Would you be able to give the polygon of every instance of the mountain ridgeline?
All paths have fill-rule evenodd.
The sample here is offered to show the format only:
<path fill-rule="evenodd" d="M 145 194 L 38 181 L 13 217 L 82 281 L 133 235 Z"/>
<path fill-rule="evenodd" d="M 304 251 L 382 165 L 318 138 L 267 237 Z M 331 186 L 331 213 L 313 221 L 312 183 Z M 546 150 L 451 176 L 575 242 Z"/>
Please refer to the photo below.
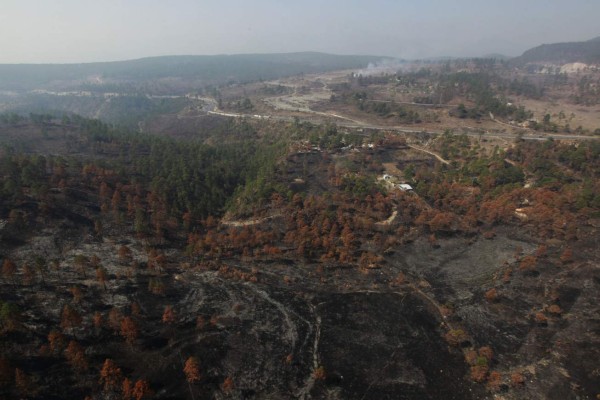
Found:
<path fill-rule="evenodd" d="M 568 400 L 597 398 L 600 333 L 598 316 L 600 211 L 600 70 L 592 66 L 572 69 L 545 65 L 518 66 L 496 59 L 462 59 L 363 67 L 375 58 L 299 53 L 294 54 L 193 57 L 164 57 L 114 63 L 53 66 L 0 66 L 0 266 L 0 399 L 297 399 L 499 399 Z"/>
<path fill-rule="evenodd" d="M 138 83 L 163 79 L 179 79 L 202 86 L 211 84 L 216 85 L 231 82 L 243 82 L 272 79 L 304 73 L 314 73 L 335 70 L 366 67 L 370 62 L 380 61 L 383 57 L 335 55 L 313 52 L 280 54 L 253 54 L 198 56 L 165 56 L 126 61 L 74 64 L 24 64 L 0 65 L 0 89 L 16 91 L 59 87 L 64 90 L 67 85 L 72 90 L 82 88 L 82 85 L 92 83 L 99 87 L 106 83 L 132 82 Z"/>
<path fill-rule="evenodd" d="M 548 44 L 543 44 L 526 51 L 519 57 L 514 58 L 512 62 L 516 64 L 521 64 L 541 62 L 547 62 L 570 63 L 575 62 L 592 63 L 596 63 L 600 62 L 600 36 L 590 40 L 581 42 L 571 42 Z"/>

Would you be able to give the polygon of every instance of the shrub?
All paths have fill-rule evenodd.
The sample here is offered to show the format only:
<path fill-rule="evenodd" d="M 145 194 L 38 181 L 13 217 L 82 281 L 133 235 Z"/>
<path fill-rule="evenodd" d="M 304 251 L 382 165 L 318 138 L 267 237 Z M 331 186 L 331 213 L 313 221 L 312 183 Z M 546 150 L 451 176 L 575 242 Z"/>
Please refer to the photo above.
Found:
<path fill-rule="evenodd" d="M 478 356 L 476 360 L 476 365 L 479 366 L 488 366 L 488 360 L 487 358 L 482 356 Z"/>
<path fill-rule="evenodd" d="M 524 376 L 520 373 L 519 372 L 515 372 L 511 374 L 511 382 L 512 386 L 519 386 L 524 384 L 525 380 Z"/>
<path fill-rule="evenodd" d="M 484 346 L 479 349 L 479 356 L 484 357 L 488 362 L 492 360 L 493 358 L 493 350 L 488 346 Z"/>
<path fill-rule="evenodd" d="M 562 309 L 558 305 L 554 304 L 550 306 L 547 309 L 548 312 L 555 315 L 559 315 L 562 313 Z"/>
<path fill-rule="evenodd" d="M 563 252 L 560 257 L 561 262 L 565 264 L 566 264 L 572 261 L 573 259 L 573 253 L 571 249 L 567 247 Z"/>
<path fill-rule="evenodd" d="M 234 383 L 232 378 L 228 376 L 229 377 L 226 377 L 224 381 L 221 385 L 221 390 L 226 393 L 230 393 L 233 389 L 234 387 Z"/>
<path fill-rule="evenodd" d="M 520 261 L 519 268 L 521 270 L 532 270 L 534 269 L 537 262 L 537 258 L 535 256 L 530 255 L 523 257 L 524 258 Z"/>
<path fill-rule="evenodd" d="M 315 380 L 324 380 L 326 377 L 326 372 L 323 366 L 319 366 L 313 373 L 313 376 Z"/>
<path fill-rule="evenodd" d="M 546 325 L 548 320 L 546 316 L 541 312 L 537 312 L 534 317 L 535 322 L 540 325 Z"/>
<path fill-rule="evenodd" d="M 470 350 L 465 353 L 465 360 L 468 364 L 472 366 L 476 364 L 478 356 L 476 351 L 472 350 Z"/>
<path fill-rule="evenodd" d="M 451 345 L 455 346 L 459 346 L 462 343 L 468 340 L 468 336 L 463 330 L 459 329 L 453 329 L 455 330 L 450 330 L 445 336 L 446 341 Z"/>
<path fill-rule="evenodd" d="M 482 382 L 486 380 L 487 374 L 487 373 L 489 369 L 487 365 L 476 365 L 471 367 L 471 379 L 476 382 Z"/>
<path fill-rule="evenodd" d="M 496 289 L 494 288 L 487 290 L 484 296 L 487 301 L 490 302 L 494 302 L 497 300 L 498 294 Z"/>
<path fill-rule="evenodd" d="M 489 373 L 488 380 L 488 388 L 493 391 L 498 391 L 502 382 L 502 374 L 496 371 L 493 371 Z"/>
<path fill-rule="evenodd" d="M 189 357 L 185 362 L 183 371 L 186 377 L 186 380 L 190 383 L 195 383 L 199 381 L 201 377 L 199 363 L 196 357 Z"/>

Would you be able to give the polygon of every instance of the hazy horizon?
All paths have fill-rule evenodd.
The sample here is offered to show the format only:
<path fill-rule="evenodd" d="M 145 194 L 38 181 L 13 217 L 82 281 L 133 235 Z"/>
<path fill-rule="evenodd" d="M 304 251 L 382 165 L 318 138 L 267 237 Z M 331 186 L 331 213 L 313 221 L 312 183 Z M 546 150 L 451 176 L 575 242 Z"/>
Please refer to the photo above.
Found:
<path fill-rule="evenodd" d="M 546 0 L 530 0 L 525 4 L 516 0 L 492 4 L 471 0 L 444 1 L 440 0 L 421 1 L 417 4 L 405 1 L 375 0 L 367 4 L 353 0 L 309 1 L 285 4 L 272 0 L 257 0 L 252 3 L 232 0 L 225 5 L 199 1 L 177 0 L 168 3 L 155 0 L 139 0 L 94 2 L 87 0 L 37 1 L 36 6 L 15 0 L 5 0 L 0 18 L 0 63 L 81 63 L 126 60 L 167 55 L 199 55 L 300 52 L 309 51 L 339 54 L 386 56 L 407 59 L 442 57 L 475 57 L 493 53 L 516 57 L 532 47 L 545 43 L 589 40 L 600 35 L 596 19 L 600 12 L 600 2 L 589 0 L 550 3 Z"/>

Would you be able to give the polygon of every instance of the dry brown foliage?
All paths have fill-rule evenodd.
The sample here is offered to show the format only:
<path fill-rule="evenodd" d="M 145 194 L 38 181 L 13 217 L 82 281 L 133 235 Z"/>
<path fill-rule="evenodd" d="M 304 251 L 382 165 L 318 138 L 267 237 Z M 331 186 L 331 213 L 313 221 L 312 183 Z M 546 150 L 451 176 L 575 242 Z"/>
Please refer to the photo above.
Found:
<path fill-rule="evenodd" d="M 167 305 L 169 306 L 166 306 L 162 316 L 162 322 L 166 324 L 174 324 L 176 321 L 176 314 L 171 305 Z"/>
<path fill-rule="evenodd" d="M 555 315 L 559 315 L 562 314 L 562 309 L 556 304 L 551 304 L 547 309 L 548 312 Z"/>
<path fill-rule="evenodd" d="M 137 325 L 134 320 L 130 317 L 124 317 L 121 322 L 120 335 L 125 339 L 126 343 L 132 346 L 137 338 L 139 333 Z"/>
<path fill-rule="evenodd" d="M 563 252 L 560 257 L 560 261 L 564 264 L 566 264 L 572 261 L 573 261 L 573 253 L 571 248 L 567 247 Z"/>
<path fill-rule="evenodd" d="M 234 384 L 233 379 L 229 376 L 225 378 L 225 379 L 221 385 L 221 390 L 225 393 L 229 393 L 233 390 L 234 386 Z"/>
<path fill-rule="evenodd" d="M 470 350 L 465 353 L 465 360 L 468 364 L 473 366 L 474 365 L 477 363 L 478 354 L 477 353 L 475 350 Z"/>
<path fill-rule="evenodd" d="M 499 390 L 502 383 L 502 374 L 497 371 L 492 371 L 491 373 L 490 371 L 488 378 L 488 382 L 487 384 L 489 389 L 493 391 L 497 391 Z"/>
<path fill-rule="evenodd" d="M 484 346 L 480 348 L 478 352 L 480 357 L 485 357 L 489 363 L 493 358 L 493 350 L 488 346 Z"/>
<path fill-rule="evenodd" d="M 189 357 L 186 361 L 183 370 L 187 381 L 191 383 L 195 383 L 199 381 L 201 377 L 199 365 L 198 361 L 196 357 Z"/>
<path fill-rule="evenodd" d="M 490 368 L 486 365 L 476 365 L 471 367 L 471 373 L 470 375 L 472 380 L 476 382 L 483 382 L 485 381 L 487 377 L 487 373 L 489 369 Z"/>
<path fill-rule="evenodd" d="M 323 366 L 319 366 L 318 368 L 313 371 L 313 378 L 316 380 L 323 380 L 327 377 L 325 369 Z"/>
<path fill-rule="evenodd" d="M 84 354 L 84 350 L 82 346 L 78 343 L 72 339 L 69 344 L 65 350 L 65 357 L 74 370 L 79 373 L 88 370 L 88 364 Z"/>
<path fill-rule="evenodd" d="M 492 288 L 487 291 L 486 292 L 484 296 L 487 301 L 490 302 L 494 302 L 496 301 L 498 297 L 498 293 L 496 288 Z"/>
<path fill-rule="evenodd" d="M 519 269 L 522 270 L 533 270 L 535 267 L 537 263 L 537 259 L 536 257 L 531 255 L 526 255 L 528 256 L 523 257 L 520 262 L 519 265 Z"/>
<path fill-rule="evenodd" d="M 113 360 L 109 359 L 106 359 L 100 372 L 100 378 L 99 383 L 103 385 L 104 390 L 110 390 L 114 389 L 119 386 L 119 384 L 121 381 L 121 369 L 115 364 Z"/>
<path fill-rule="evenodd" d="M 511 374 L 511 382 L 512 386 L 519 386 L 524 384 L 525 380 L 524 376 L 520 373 L 519 372 L 515 372 Z"/>
<path fill-rule="evenodd" d="M 135 400 L 141 400 L 145 397 L 149 397 L 153 395 L 153 391 L 151 390 L 148 382 L 144 380 L 140 379 L 141 380 L 137 380 L 134 386 L 132 393 Z"/>
<path fill-rule="evenodd" d="M 538 312 L 534 315 L 534 319 L 537 324 L 546 324 L 548 320 L 548 318 L 542 312 Z"/>

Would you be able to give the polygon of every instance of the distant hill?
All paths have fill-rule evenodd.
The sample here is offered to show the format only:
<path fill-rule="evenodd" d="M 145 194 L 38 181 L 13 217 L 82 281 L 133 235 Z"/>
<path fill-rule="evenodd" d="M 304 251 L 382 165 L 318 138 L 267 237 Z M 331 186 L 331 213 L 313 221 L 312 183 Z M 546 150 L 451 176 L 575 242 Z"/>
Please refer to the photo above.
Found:
<path fill-rule="evenodd" d="M 378 61 L 385 57 L 336 55 L 312 52 L 303 53 L 269 54 L 220 55 L 212 56 L 170 56 L 156 57 L 127 61 L 80 64 L 9 64 L 0 65 L 0 90 L 30 90 L 36 88 L 73 88 L 84 83 L 104 84 L 109 83 L 137 83 L 172 78 L 196 83 L 200 85 L 225 83 L 229 81 L 244 82 L 266 79 L 272 79 L 304 73 L 312 73 L 343 69 L 364 68 L 371 62 Z"/>
<path fill-rule="evenodd" d="M 481 58 L 490 59 L 503 60 L 501 61 L 508 60 L 512 57 L 507 56 L 503 54 L 497 53 L 490 53 L 481 57 Z"/>
<path fill-rule="evenodd" d="M 549 44 L 544 44 L 525 51 L 522 55 L 511 60 L 514 64 L 521 64 L 547 62 L 562 63 L 582 62 L 585 63 L 600 63 L 600 36 L 589 41 L 579 42 L 573 42 Z"/>

